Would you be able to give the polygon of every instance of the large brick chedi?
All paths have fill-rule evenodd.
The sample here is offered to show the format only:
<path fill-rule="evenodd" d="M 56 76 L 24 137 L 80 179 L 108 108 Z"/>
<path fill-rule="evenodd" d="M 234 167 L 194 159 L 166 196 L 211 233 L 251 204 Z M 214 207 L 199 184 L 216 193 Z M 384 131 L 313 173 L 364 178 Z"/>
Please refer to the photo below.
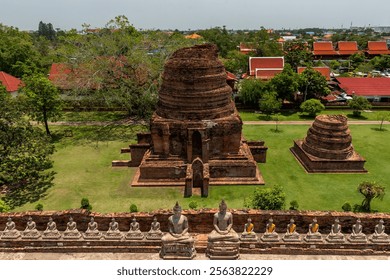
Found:
<path fill-rule="evenodd" d="M 242 121 L 232 100 L 232 91 L 226 82 L 226 74 L 223 64 L 218 60 L 217 49 L 214 45 L 206 44 L 178 50 L 167 60 L 164 69 L 157 108 L 150 121 L 150 134 L 139 135 L 138 144 L 130 146 L 132 157 L 131 166 L 139 166 L 131 186 L 185 186 L 184 195 L 191 196 L 193 188 L 200 188 L 202 196 L 207 196 L 209 184 L 213 185 L 222 184 L 264 184 L 251 151 L 252 146 L 257 158 L 264 162 L 266 149 L 261 142 L 251 142 L 251 147 L 247 143 L 242 137 Z"/>
<path fill-rule="evenodd" d="M 365 160 L 354 149 L 352 143 L 352 138 L 347 123 L 347 118 L 342 115 L 318 115 L 308 131 L 305 139 L 294 141 L 294 146 L 290 149 L 294 155 L 309 173 L 321 172 L 332 173 L 356 173 L 367 172 L 364 168 Z"/>

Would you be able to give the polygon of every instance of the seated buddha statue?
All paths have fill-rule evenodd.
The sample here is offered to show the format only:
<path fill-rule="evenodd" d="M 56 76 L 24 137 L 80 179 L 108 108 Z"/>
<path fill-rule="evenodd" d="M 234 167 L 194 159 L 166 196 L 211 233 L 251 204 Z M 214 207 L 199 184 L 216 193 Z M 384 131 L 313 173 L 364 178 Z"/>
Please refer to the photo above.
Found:
<path fill-rule="evenodd" d="M 223 199 L 219 206 L 219 212 L 214 214 L 213 221 L 214 230 L 208 235 L 208 241 L 210 242 L 223 241 L 238 242 L 239 239 L 237 234 L 232 227 L 233 225 L 233 214 L 227 211 L 227 205 Z"/>
<path fill-rule="evenodd" d="M 284 234 L 283 240 L 287 240 L 292 241 L 292 240 L 297 241 L 301 240 L 300 239 L 299 233 L 296 230 L 296 226 L 295 222 L 293 218 L 291 218 L 289 224 L 287 224 L 287 227 L 285 235 Z"/>
<path fill-rule="evenodd" d="M 248 217 L 247 222 L 244 226 L 244 231 L 242 233 L 240 238 L 241 240 L 256 239 L 257 237 L 256 233 L 254 231 L 254 224 L 252 222 L 251 218 L 249 218 Z"/>
<path fill-rule="evenodd" d="M 193 243 L 194 239 L 189 235 L 188 230 L 188 221 L 187 217 L 181 214 L 182 213 L 182 209 L 180 205 L 179 205 L 177 201 L 175 205 L 173 208 L 173 215 L 171 215 L 168 219 L 168 224 L 169 232 L 162 237 L 161 240 L 164 243 L 174 242 L 185 243 Z"/>

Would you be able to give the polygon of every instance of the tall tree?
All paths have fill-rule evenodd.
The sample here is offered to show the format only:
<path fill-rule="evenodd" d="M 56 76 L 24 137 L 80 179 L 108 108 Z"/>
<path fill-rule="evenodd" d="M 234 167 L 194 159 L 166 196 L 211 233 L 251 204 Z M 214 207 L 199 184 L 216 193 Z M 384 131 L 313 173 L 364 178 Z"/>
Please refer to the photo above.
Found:
<path fill-rule="evenodd" d="M 284 43 L 285 61 L 286 63 L 290 64 L 295 71 L 296 71 L 297 67 L 300 66 L 310 66 L 312 63 L 312 59 L 313 57 L 307 42 L 298 40 L 293 40 L 295 41 L 288 41 Z"/>
<path fill-rule="evenodd" d="M 311 98 L 318 98 L 322 96 L 326 96 L 330 91 L 327 84 L 326 78 L 320 73 L 309 67 L 302 72 L 299 77 L 299 88 L 300 92 L 304 93 L 304 101 Z"/>
<path fill-rule="evenodd" d="M 361 210 L 364 212 L 371 212 L 371 201 L 376 198 L 382 200 L 385 194 L 385 188 L 377 183 L 375 182 L 371 182 L 365 181 L 361 183 L 360 183 L 358 187 L 358 191 L 364 196 L 364 198 L 361 205 Z"/>
<path fill-rule="evenodd" d="M 298 79 L 299 81 L 299 77 L 297 73 L 293 71 L 292 67 L 288 64 L 285 64 L 285 66 L 283 70 L 280 74 L 278 74 L 271 80 L 271 84 L 274 89 L 278 94 L 278 98 L 288 100 L 292 100 L 293 96 L 294 93 L 297 92 L 299 84 Z"/>
<path fill-rule="evenodd" d="M 14 98 L 11 98 L 2 86 L 0 86 L 0 184 L 0 190 L 4 195 L 3 199 L 10 208 L 23 205 L 28 202 L 34 202 L 43 196 L 48 188 L 52 186 L 54 177 L 54 171 L 47 171 L 53 166 L 49 156 L 54 152 L 54 146 L 50 143 L 50 139 L 37 127 L 33 127 L 23 115 L 23 110 L 22 101 Z"/>
<path fill-rule="evenodd" d="M 22 90 L 25 94 L 26 98 L 26 102 L 29 109 L 29 113 L 33 119 L 44 123 L 47 135 L 50 135 L 50 132 L 48 124 L 48 120 L 54 120 L 61 115 L 62 100 L 61 100 L 58 89 L 43 75 L 34 75 L 29 77 L 24 80 L 25 85 Z"/>

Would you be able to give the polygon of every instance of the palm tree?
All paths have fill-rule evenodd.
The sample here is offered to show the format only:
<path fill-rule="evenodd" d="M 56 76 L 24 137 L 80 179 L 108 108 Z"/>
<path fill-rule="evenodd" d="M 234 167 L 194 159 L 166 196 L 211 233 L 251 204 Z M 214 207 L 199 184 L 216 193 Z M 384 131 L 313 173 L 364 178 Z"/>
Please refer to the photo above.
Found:
<path fill-rule="evenodd" d="M 375 182 L 371 182 L 365 181 L 361 183 L 360 183 L 358 187 L 358 191 L 364 196 L 364 198 L 361 205 L 361 210 L 364 212 L 371 212 L 371 203 L 372 199 L 377 198 L 381 199 L 382 200 L 385 194 L 385 187 L 382 186 Z"/>

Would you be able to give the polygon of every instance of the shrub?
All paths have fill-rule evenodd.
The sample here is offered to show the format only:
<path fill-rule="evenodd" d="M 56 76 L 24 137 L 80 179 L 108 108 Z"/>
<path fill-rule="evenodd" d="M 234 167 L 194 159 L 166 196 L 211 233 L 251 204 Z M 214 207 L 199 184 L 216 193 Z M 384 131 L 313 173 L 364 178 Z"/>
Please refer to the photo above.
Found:
<path fill-rule="evenodd" d="M 292 200 L 290 203 L 290 208 L 288 209 L 293 210 L 298 210 L 299 206 L 298 202 L 296 200 Z"/>
<path fill-rule="evenodd" d="M 343 211 L 347 212 L 352 211 L 352 207 L 350 203 L 349 202 L 345 202 L 342 206 Z"/>
<path fill-rule="evenodd" d="M 138 208 L 135 204 L 131 204 L 130 207 L 130 211 L 131 213 L 138 212 Z"/>
<path fill-rule="evenodd" d="M 300 108 L 303 112 L 308 114 L 309 116 L 314 117 L 319 113 L 325 109 L 325 106 L 317 99 L 311 99 L 304 101 L 300 106 Z"/>
<path fill-rule="evenodd" d="M 365 97 L 359 96 L 353 96 L 352 100 L 349 100 L 348 103 L 349 107 L 353 110 L 353 115 L 357 117 L 358 117 L 362 114 L 361 113 L 362 110 L 371 109 L 371 107 L 372 107 L 370 103 Z"/>
<path fill-rule="evenodd" d="M 189 208 L 194 210 L 197 209 L 198 205 L 199 204 L 195 201 L 190 201 L 189 206 Z"/>
<path fill-rule="evenodd" d="M 270 189 L 262 187 L 257 188 L 254 192 L 252 196 L 245 202 L 245 206 L 250 208 L 266 210 L 283 210 L 285 203 L 285 198 L 286 196 L 281 186 L 277 185 Z"/>
<path fill-rule="evenodd" d="M 40 203 L 39 203 L 35 206 L 35 210 L 39 211 L 43 211 L 43 205 Z"/>
<path fill-rule="evenodd" d="M 81 207 L 79 208 L 84 209 L 85 209 L 89 211 L 92 210 L 92 207 L 87 198 L 82 198 L 81 201 Z"/>
<path fill-rule="evenodd" d="M 2 212 L 6 212 L 10 210 L 10 209 L 6 203 L 1 199 L 0 200 L 0 213 Z"/>

